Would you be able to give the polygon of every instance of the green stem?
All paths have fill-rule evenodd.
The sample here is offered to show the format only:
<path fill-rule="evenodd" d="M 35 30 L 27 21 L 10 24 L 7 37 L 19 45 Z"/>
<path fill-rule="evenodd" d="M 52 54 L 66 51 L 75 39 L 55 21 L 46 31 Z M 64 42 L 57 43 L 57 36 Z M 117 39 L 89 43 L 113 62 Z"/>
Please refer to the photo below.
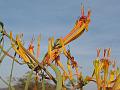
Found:
<path fill-rule="evenodd" d="M 57 85 L 56 86 L 56 90 L 61 90 L 62 88 L 62 76 L 60 70 L 57 68 L 58 67 L 53 64 L 50 64 L 50 67 L 55 71 L 56 75 Z"/>
<path fill-rule="evenodd" d="M 45 90 L 45 77 L 43 77 L 42 84 L 42 90 Z"/>
<path fill-rule="evenodd" d="M 12 66 L 10 75 L 9 84 L 9 90 L 13 89 L 11 87 L 11 85 L 12 76 L 14 65 L 14 59 L 12 62 Z"/>

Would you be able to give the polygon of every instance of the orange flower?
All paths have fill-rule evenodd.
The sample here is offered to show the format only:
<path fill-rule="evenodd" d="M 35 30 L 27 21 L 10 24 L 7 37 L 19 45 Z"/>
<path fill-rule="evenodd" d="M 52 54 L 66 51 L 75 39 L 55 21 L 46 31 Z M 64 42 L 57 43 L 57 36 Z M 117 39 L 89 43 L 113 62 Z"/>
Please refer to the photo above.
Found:
<path fill-rule="evenodd" d="M 88 15 L 86 16 L 84 16 L 84 7 L 82 7 L 81 12 L 82 15 L 81 16 L 76 22 L 75 26 L 74 27 L 71 31 L 71 32 L 66 35 L 63 39 L 65 45 L 79 37 L 85 30 L 85 28 L 88 32 L 88 27 L 90 22 L 90 18 L 91 12 L 92 11 L 88 10 Z"/>

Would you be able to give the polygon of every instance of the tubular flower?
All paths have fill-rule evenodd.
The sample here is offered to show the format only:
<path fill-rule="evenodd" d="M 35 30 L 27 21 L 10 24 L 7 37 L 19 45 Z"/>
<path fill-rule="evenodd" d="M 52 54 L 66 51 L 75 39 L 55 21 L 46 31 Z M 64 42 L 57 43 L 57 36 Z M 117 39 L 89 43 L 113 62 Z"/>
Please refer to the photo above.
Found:
<path fill-rule="evenodd" d="M 41 38 L 39 34 L 37 42 L 37 53 L 36 58 L 38 59 L 40 55 L 40 38 Z"/>
<path fill-rule="evenodd" d="M 77 63 L 74 59 L 74 57 L 71 57 L 71 62 L 72 68 L 78 67 Z"/>
<path fill-rule="evenodd" d="M 10 32 L 10 40 L 12 40 L 12 32 Z"/>
<path fill-rule="evenodd" d="M 30 64 L 30 59 L 26 56 L 25 52 L 21 47 L 21 43 L 18 36 L 16 36 L 16 40 L 18 45 L 18 50 L 21 55 L 20 56 L 24 58 L 25 62 L 29 62 Z"/>
<path fill-rule="evenodd" d="M 64 79 L 62 79 L 63 81 L 62 80 L 63 84 L 64 86 L 64 82 L 69 78 L 68 75 L 67 76 L 65 72 L 63 72 L 62 78 Z"/>
<path fill-rule="evenodd" d="M 65 75 L 68 75 L 65 69 L 64 68 L 63 64 L 59 61 L 61 60 L 57 60 L 57 63 L 60 68 L 67 74 Z"/>
<path fill-rule="evenodd" d="M 88 26 L 90 22 L 90 12 L 91 14 L 90 10 L 88 10 L 88 14 L 89 15 L 85 16 L 84 15 L 82 12 L 82 16 L 78 19 L 80 20 L 77 20 L 77 22 L 74 27 L 73 30 L 70 30 L 72 31 L 63 38 L 60 38 L 55 41 L 55 42 L 54 44 L 54 39 L 51 39 L 50 37 L 48 44 L 49 44 L 48 47 L 48 52 L 47 52 L 45 57 L 43 61 L 45 63 L 43 64 L 48 63 L 48 64 L 52 62 L 50 61 L 52 61 L 56 58 L 57 58 L 58 55 L 63 52 L 67 58 L 67 54 L 65 46 L 66 45 L 70 42 L 74 40 L 80 36 L 85 30 L 86 29 L 88 29 Z M 72 61 L 72 66 L 73 68 L 76 67 L 77 64 L 76 61 Z M 81 11 L 83 12 L 84 10 L 84 9 L 83 7 Z"/>
<path fill-rule="evenodd" d="M 118 79 L 119 79 L 119 77 L 120 73 L 119 72 L 116 76 L 116 71 L 118 70 L 114 67 L 116 66 L 115 62 L 116 61 L 112 62 L 110 60 L 111 49 L 109 47 L 108 49 L 104 49 L 103 56 L 100 60 L 99 57 L 99 52 L 100 52 L 98 48 L 97 51 L 97 56 L 96 61 L 95 59 L 93 63 L 94 65 L 94 69 L 95 67 L 94 71 L 93 76 L 95 76 L 95 79 L 97 84 L 98 90 L 103 90 L 101 89 L 105 90 L 109 90 L 107 89 L 114 90 L 119 90 L 120 89 L 119 85 L 120 87 L 120 83 Z M 110 65 L 112 65 L 112 70 L 108 70 L 110 69 Z M 105 57 L 107 56 L 107 58 Z M 107 52 L 107 55 L 106 54 Z"/>
<path fill-rule="evenodd" d="M 107 58 L 106 57 L 106 55 L 107 49 L 104 49 L 103 55 L 103 59 Z"/>
<path fill-rule="evenodd" d="M 28 50 L 33 56 L 34 54 L 34 47 L 33 42 L 34 40 L 33 37 L 29 45 Z"/>
<path fill-rule="evenodd" d="M 88 27 L 90 22 L 90 18 L 91 12 L 92 11 L 88 10 L 88 15 L 86 16 L 84 16 L 84 7 L 82 7 L 81 12 L 82 15 L 81 16 L 76 22 L 75 26 L 74 27 L 69 34 L 66 35 L 63 39 L 65 45 L 79 37 L 85 30 L 85 28 L 88 32 Z"/>
<path fill-rule="evenodd" d="M 78 69 L 78 67 L 75 68 L 75 69 L 77 77 L 78 78 L 79 78 L 79 74 L 80 76 Z"/>
<path fill-rule="evenodd" d="M 28 50 L 33 56 L 34 53 L 34 48 L 33 44 L 30 44 Z"/>
<path fill-rule="evenodd" d="M 73 74 L 72 73 L 70 61 L 68 58 L 67 62 L 67 66 L 69 74 L 71 80 L 73 79 L 73 75 L 72 77 Z"/>
<path fill-rule="evenodd" d="M 51 58 L 50 55 L 48 53 L 46 54 L 42 62 L 43 63 L 45 64 L 43 65 L 48 64 L 49 65 L 52 61 L 56 59 L 60 53 L 58 49 L 53 49 L 51 52 Z"/>
<path fill-rule="evenodd" d="M 99 48 L 97 48 L 97 58 L 101 57 L 100 56 L 100 53 L 101 49 Z"/>
<path fill-rule="evenodd" d="M 111 82 L 115 80 L 115 71 L 112 71 L 111 69 L 110 73 L 109 82 Z"/>
<path fill-rule="evenodd" d="M 115 73 L 116 73 L 116 76 L 117 78 L 120 73 L 120 68 L 118 66 L 117 69 Z"/>
<path fill-rule="evenodd" d="M 18 45 L 17 47 L 12 41 L 12 32 L 10 32 L 10 36 L 11 42 L 12 47 L 19 56 L 20 54 L 20 58 L 21 56 L 25 62 L 29 62 L 30 64 L 30 62 L 29 58 L 25 55 L 25 53 L 22 49 L 20 45 L 19 37 L 17 35 L 16 37 L 16 41 Z"/>
<path fill-rule="evenodd" d="M 54 43 L 54 38 L 52 37 L 53 38 L 49 38 L 48 43 L 48 54 L 50 57 L 50 59 L 53 59 L 52 54 L 53 47 Z"/>
<path fill-rule="evenodd" d="M 104 72 L 104 77 L 103 82 L 104 80 L 104 85 L 107 85 L 107 81 L 108 73 L 109 65 L 109 61 L 108 60 L 104 60 L 100 63 L 103 63 L 103 67 L 102 68 Z"/>
<path fill-rule="evenodd" d="M 93 60 L 94 70 L 94 75 L 92 76 L 95 76 L 96 81 L 98 88 L 98 90 L 100 89 L 101 84 L 102 80 L 101 82 L 100 72 L 103 67 L 103 63 L 101 63 L 97 58 L 94 62 Z"/>
<path fill-rule="evenodd" d="M 109 60 L 110 58 L 111 52 L 111 48 L 106 49 L 108 50 L 107 57 Z"/>
<path fill-rule="evenodd" d="M 106 51 L 108 51 L 108 57 L 110 53 L 109 50 L 105 49 L 104 49 L 104 55 L 102 60 L 101 61 L 103 64 L 104 76 L 104 82 L 106 86 L 107 84 L 107 79 L 109 71 L 108 73 L 109 70 L 110 62 L 108 59 L 107 57 L 106 59 Z"/>
<path fill-rule="evenodd" d="M 62 38 L 60 38 L 60 42 L 62 47 L 61 48 L 61 49 L 66 56 L 67 54 L 66 49 Z"/>
<path fill-rule="evenodd" d="M 51 60 L 51 56 L 52 48 L 51 43 L 51 39 L 49 37 L 48 46 L 48 54 L 50 57 Z"/>
<path fill-rule="evenodd" d="M 117 77 L 115 82 L 112 88 L 112 90 L 120 90 L 120 73 Z"/>

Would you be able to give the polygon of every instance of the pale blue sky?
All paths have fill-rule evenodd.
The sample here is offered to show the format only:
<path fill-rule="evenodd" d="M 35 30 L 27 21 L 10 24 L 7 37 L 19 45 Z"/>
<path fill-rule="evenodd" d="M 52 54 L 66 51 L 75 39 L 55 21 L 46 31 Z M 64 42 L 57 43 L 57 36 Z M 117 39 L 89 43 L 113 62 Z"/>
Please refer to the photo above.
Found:
<path fill-rule="evenodd" d="M 47 50 L 47 43 L 48 37 L 53 36 L 56 38 L 58 38 L 62 36 L 64 36 L 72 29 L 74 24 L 76 20 L 80 15 L 80 11 L 81 3 L 85 4 L 85 9 L 86 11 L 89 7 L 92 11 L 91 22 L 89 27 L 89 31 L 83 35 L 78 39 L 72 42 L 70 45 L 72 52 L 72 53 L 78 61 L 80 65 L 84 68 L 80 69 L 83 71 L 84 75 L 88 74 L 90 75 L 91 74 L 92 66 L 92 60 L 95 58 L 96 54 L 96 48 L 98 47 L 105 48 L 109 47 L 112 48 L 112 58 L 116 58 L 118 62 L 118 65 L 120 65 L 120 60 L 119 62 L 120 55 L 119 53 L 120 49 L 119 45 L 120 45 L 120 17 L 119 19 L 120 13 L 120 0 L 0 0 L 0 21 L 3 21 L 5 25 L 5 28 L 7 32 L 11 31 L 15 34 L 22 32 L 24 32 L 25 41 L 28 42 L 32 36 L 33 34 L 37 36 L 40 32 L 42 36 L 41 45 L 41 50 L 44 54 Z M 4 75 L 4 77 L 10 74 L 10 65 L 11 61 L 7 60 L 6 59 L 0 67 L 0 75 Z M 28 70 L 26 66 L 21 66 L 17 64 L 16 63 L 16 68 L 14 71 L 14 76 L 21 76 L 25 73 L 24 72 Z"/>

